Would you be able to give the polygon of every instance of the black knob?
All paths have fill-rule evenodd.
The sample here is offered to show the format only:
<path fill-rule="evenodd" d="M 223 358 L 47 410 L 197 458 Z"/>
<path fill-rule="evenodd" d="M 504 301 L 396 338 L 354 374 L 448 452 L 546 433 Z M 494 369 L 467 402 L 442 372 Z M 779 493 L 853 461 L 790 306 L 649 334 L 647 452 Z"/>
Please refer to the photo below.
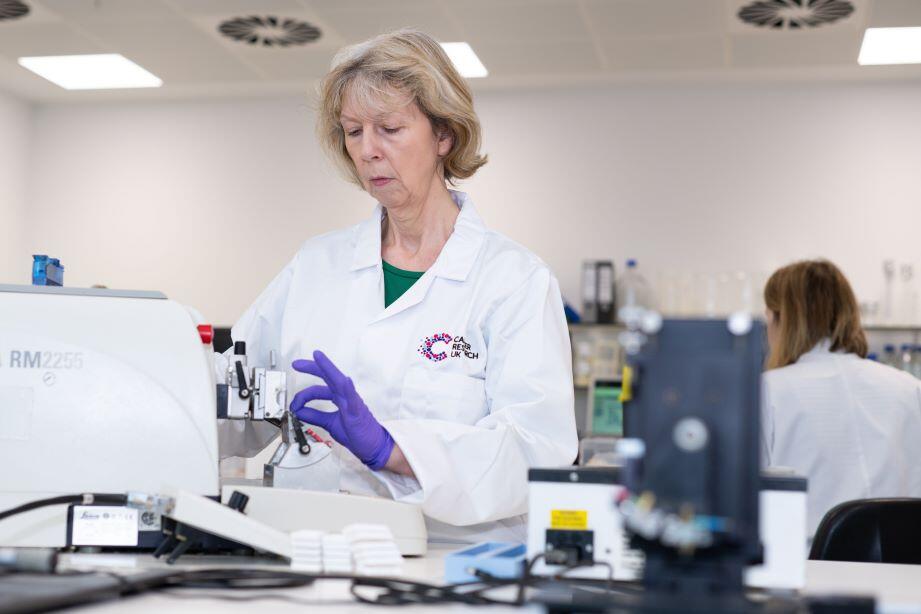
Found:
<path fill-rule="evenodd" d="M 236 341 L 234 344 L 234 355 L 246 355 L 246 341 Z"/>
<path fill-rule="evenodd" d="M 245 512 L 249 497 L 239 491 L 233 491 L 228 501 L 227 506 L 241 513 Z"/>

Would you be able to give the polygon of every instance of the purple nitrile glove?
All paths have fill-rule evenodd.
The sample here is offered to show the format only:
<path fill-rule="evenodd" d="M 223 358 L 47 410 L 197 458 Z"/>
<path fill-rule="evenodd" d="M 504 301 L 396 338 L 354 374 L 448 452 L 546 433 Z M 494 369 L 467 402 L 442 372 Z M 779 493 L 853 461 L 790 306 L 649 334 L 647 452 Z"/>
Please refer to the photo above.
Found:
<path fill-rule="evenodd" d="M 341 372 L 326 355 L 316 350 L 313 355 L 314 360 L 295 360 L 292 364 L 294 370 L 321 378 L 326 384 L 307 387 L 296 394 L 290 404 L 290 409 L 302 421 L 324 428 L 338 442 L 347 448 L 366 465 L 373 470 L 383 469 L 389 459 L 395 444 L 391 435 L 374 417 L 356 390 L 352 380 Z M 324 412 L 305 405 L 312 400 L 331 400 L 339 409 L 335 412 Z"/>

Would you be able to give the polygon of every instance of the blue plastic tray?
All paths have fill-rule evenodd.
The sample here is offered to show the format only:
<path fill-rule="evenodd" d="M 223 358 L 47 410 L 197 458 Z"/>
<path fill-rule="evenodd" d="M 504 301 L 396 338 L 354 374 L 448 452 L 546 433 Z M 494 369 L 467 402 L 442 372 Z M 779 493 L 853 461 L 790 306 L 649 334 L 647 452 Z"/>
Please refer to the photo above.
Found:
<path fill-rule="evenodd" d="M 495 577 L 502 578 L 516 578 L 521 576 L 526 555 L 526 545 L 515 542 L 483 542 L 448 555 L 445 559 L 445 581 L 449 584 L 473 581 L 478 579 L 472 572 L 478 570 L 483 571 Z"/>

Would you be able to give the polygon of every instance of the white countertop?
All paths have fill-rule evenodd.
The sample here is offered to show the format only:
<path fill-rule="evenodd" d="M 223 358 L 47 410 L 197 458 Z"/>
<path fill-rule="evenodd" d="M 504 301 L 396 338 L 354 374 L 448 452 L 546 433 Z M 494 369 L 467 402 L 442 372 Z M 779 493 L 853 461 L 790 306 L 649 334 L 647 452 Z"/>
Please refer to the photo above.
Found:
<path fill-rule="evenodd" d="M 201 614 L 243 612 L 251 614 L 255 608 L 271 607 L 273 612 L 302 612 L 304 606 L 319 607 L 344 613 L 366 611 L 373 607 L 359 603 L 350 595 L 348 580 L 323 580 L 302 588 L 245 591 L 237 590 L 170 589 L 82 607 L 81 612 L 141 613 L 162 614 L 165 610 L 181 611 L 194 609 Z M 921 566 L 810 561 L 807 565 L 806 587 L 802 593 L 812 595 L 835 594 L 875 595 L 878 601 L 877 611 L 889 614 L 921 614 Z M 86 569 L 90 568 L 127 573 L 167 566 L 148 555 L 73 554 L 61 556 L 64 568 Z M 427 557 L 406 558 L 403 576 L 409 579 L 438 583 L 443 583 L 443 558 L 456 548 L 432 546 Z M 277 565 L 284 570 L 288 567 L 256 559 L 219 557 L 183 557 L 181 567 L 192 568 L 211 566 L 267 567 Z M 461 605 L 413 606 L 413 611 L 422 614 L 429 611 L 472 607 Z M 500 612 L 505 608 L 491 608 L 490 612 Z M 538 611 L 538 606 L 528 606 L 527 610 Z"/>

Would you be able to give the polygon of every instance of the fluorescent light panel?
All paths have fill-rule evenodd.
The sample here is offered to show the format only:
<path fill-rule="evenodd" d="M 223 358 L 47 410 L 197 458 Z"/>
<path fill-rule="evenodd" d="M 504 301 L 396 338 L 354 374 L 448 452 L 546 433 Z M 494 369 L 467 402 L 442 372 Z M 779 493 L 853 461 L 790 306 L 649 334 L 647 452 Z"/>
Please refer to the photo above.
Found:
<path fill-rule="evenodd" d="M 482 63 L 468 43 L 463 42 L 440 43 L 446 53 L 462 76 L 466 78 L 478 78 L 488 76 L 488 71 Z"/>
<path fill-rule="evenodd" d="M 98 54 L 94 55 L 81 55 L 26 57 L 19 58 L 18 64 L 61 87 L 68 90 L 111 89 L 161 87 L 162 80 L 138 65 L 119 54 Z"/>
<path fill-rule="evenodd" d="M 866 28 L 858 60 L 859 65 L 912 64 L 921 62 L 921 27 L 895 27 L 891 28 Z"/>

